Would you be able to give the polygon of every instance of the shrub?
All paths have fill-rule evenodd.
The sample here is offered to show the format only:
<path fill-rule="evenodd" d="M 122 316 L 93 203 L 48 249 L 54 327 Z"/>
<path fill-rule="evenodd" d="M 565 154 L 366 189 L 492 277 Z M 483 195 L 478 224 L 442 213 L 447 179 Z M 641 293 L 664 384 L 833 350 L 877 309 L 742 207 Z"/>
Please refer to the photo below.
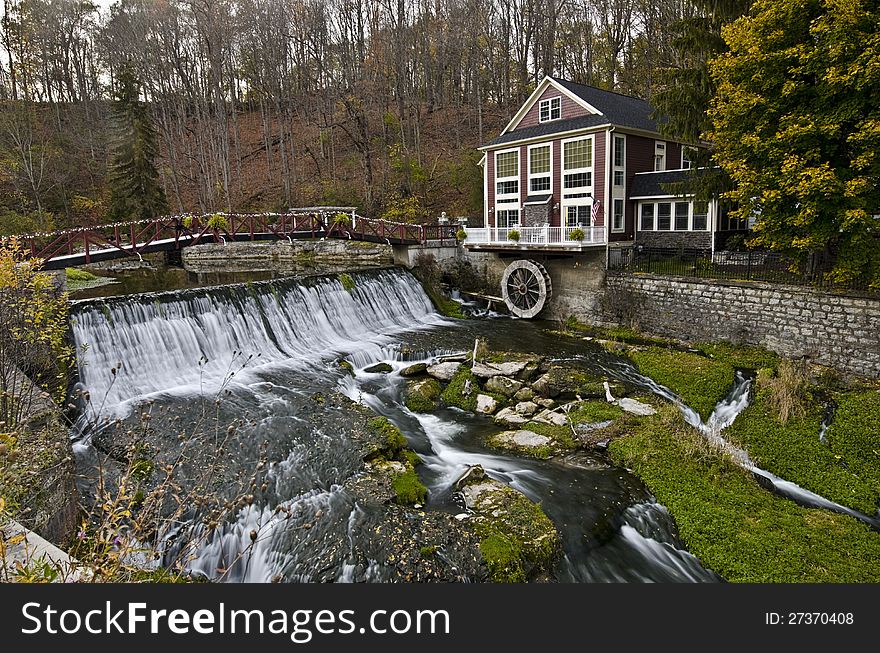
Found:
<path fill-rule="evenodd" d="M 585 234 L 583 230 L 579 228 L 575 228 L 577 229 L 572 230 L 569 235 L 569 239 L 575 241 L 583 241 L 585 237 Z"/>
<path fill-rule="evenodd" d="M 466 240 L 467 236 L 467 232 L 463 229 L 459 229 L 456 233 L 456 239 L 458 242 L 462 242 Z"/>
<path fill-rule="evenodd" d="M 188 229 L 191 229 L 194 223 L 194 219 L 193 216 L 187 216 L 183 217 L 181 223 L 182 221 L 183 226 Z"/>
<path fill-rule="evenodd" d="M 517 242 L 520 240 L 520 233 L 517 229 L 513 229 L 508 232 L 508 240 L 512 241 Z"/>
<path fill-rule="evenodd" d="M 227 217 L 219 213 L 215 213 L 208 218 L 207 226 L 209 230 L 228 231 L 230 227 Z"/>
<path fill-rule="evenodd" d="M 351 227 L 351 217 L 347 214 L 339 212 L 334 215 L 333 220 L 333 225 L 341 225 L 347 227 Z"/>

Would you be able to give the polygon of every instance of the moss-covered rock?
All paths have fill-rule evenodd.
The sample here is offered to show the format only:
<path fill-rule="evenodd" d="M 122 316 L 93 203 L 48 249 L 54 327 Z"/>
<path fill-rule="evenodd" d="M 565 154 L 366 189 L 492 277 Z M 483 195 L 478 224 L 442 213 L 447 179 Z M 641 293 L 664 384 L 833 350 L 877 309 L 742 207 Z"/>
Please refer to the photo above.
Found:
<path fill-rule="evenodd" d="M 576 369 L 555 365 L 533 383 L 531 387 L 537 395 L 547 398 L 559 398 L 565 400 L 574 399 L 579 396 L 584 399 L 605 397 L 605 392 L 603 383 L 608 380 L 605 376 L 581 369 Z M 624 396 L 627 392 L 623 385 L 612 382 L 612 390 L 618 396 Z"/>
<path fill-rule="evenodd" d="M 540 507 L 515 490 L 499 482 L 489 479 L 479 479 L 464 486 L 461 490 L 468 508 L 473 511 L 473 527 L 481 538 L 480 550 L 488 570 L 489 579 L 494 582 L 524 582 L 552 569 L 561 552 L 561 544 L 556 528 Z"/>
<path fill-rule="evenodd" d="M 486 441 L 488 445 L 496 449 L 509 451 L 514 453 L 539 459 L 546 459 L 558 454 L 571 450 L 575 444 L 569 439 L 557 439 L 551 435 L 538 433 L 524 428 L 520 430 L 510 430 L 490 435 Z"/>
<path fill-rule="evenodd" d="M 407 440 L 400 430 L 395 426 L 384 416 L 379 416 L 368 419 L 367 426 L 368 431 L 374 436 L 365 456 L 365 460 L 373 460 L 381 457 L 387 460 L 395 460 L 407 446 Z"/>
<path fill-rule="evenodd" d="M 364 372 L 369 373 L 380 373 L 385 374 L 389 373 L 393 371 L 393 367 L 389 363 L 385 362 L 381 362 L 374 365 L 368 367 L 364 369 Z"/>
<path fill-rule="evenodd" d="M 421 482 L 417 473 L 414 469 L 411 468 L 406 471 L 398 475 L 393 479 L 392 484 L 395 494 L 397 503 L 403 505 L 423 504 L 427 496 L 427 489 Z"/>
<path fill-rule="evenodd" d="M 404 377 L 412 377 L 420 375 L 426 373 L 427 367 L 426 363 L 421 362 L 410 365 L 404 368 L 400 371 L 400 375 Z"/>
<path fill-rule="evenodd" d="M 477 395 L 481 390 L 476 378 L 472 374 L 469 368 L 465 365 L 461 365 L 457 370 L 447 386 L 443 391 L 441 395 L 442 400 L 448 405 L 457 407 L 469 411 L 474 412 L 476 408 Z"/>
<path fill-rule="evenodd" d="M 414 412 L 430 412 L 434 410 L 438 407 L 440 395 L 442 391 L 442 387 L 438 381 L 432 378 L 420 381 L 408 383 L 408 385 L 405 396 L 405 404 L 408 409 Z"/>

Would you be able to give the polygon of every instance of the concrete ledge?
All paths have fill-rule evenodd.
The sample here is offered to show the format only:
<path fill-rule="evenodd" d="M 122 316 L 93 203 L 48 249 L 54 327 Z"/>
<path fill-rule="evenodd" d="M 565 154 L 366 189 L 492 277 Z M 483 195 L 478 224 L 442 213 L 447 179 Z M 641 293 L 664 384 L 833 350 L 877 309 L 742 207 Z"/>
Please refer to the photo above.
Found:
<path fill-rule="evenodd" d="M 53 582 L 75 582 L 83 578 L 77 561 L 64 551 L 14 520 L 10 520 L 0 528 L 5 553 L 1 561 L 3 580 L 14 580 L 17 569 L 39 562 L 48 563 L 58 573 Z"/>

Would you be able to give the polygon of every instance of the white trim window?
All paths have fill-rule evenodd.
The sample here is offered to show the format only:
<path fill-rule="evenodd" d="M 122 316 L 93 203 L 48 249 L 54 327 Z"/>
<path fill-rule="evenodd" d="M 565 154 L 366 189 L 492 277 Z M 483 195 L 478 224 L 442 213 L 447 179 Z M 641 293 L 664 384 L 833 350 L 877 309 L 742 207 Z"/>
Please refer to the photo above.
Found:
<path fill-rule="evenodd" d="M 496 210 L 496 226 L 500 229 L 506 229 L 518 227 L 520 223 L 520 210 L 517 208 L 513 208 L 509 209 Z"/>
<path fill-rule="evenodd" d="M 552 193 L 552 143 L 533 145 L 528 147 L 528 195 L 537 194 L 547 194 Z"/>
<path fill-rule="evenodd" d="M 495 204 L 515 204 L 518 208 L 519 202 L 519 148 L 495 152 Z"/>
<path fill-rule="evenodd" d="M 593 136 L 571 139 L 562 142 L 562 184 L 563 198 L 570 199 L 590 199 L 593 187 Z"/>
<path fill-rule="evenodd" d="M 648 203 L 640 203 L 640 224 L 639 229 L 642 231 L 655 231 L 655 204 L 651 202 Z"/>
<path fill-rule="evenodd" d="M 615 198 L 613 202 L 612 222 L 611 227 L 612 232 L 623 232 L 625 229 L 625 204 L 623 199 Z"/>
<path fill-rule="evenodd" d="M 690 169 L 694 167 L 697 150 L 693 147 L 682 145 L 681 148 L 681 169 Z"/>
<path fill-rule="evenodd" d="M 663 141 L 655 141 L 654 166 L 654 171 L 666 171 L 666 143 Z"/>
<path fill-rule="evenodd" d="M 561 96 L 539 100 L 539 122 L 542 123 L 560 119 L 561 117 Z"/>
<path fill-rule="evenodd" d="M 592 226 L 592 208 L 591 204 L 572 204 L 565 206 L 563 216 L 566 227 L 585 227 Z"/>
<path fill-rule="evenodd" d="M 694 201 L 692 211 L 692 231 L 707 231 L 709 222 L 708 218 L 709 210 L 709 203 L 706 201 Z"/>
<path fill-rule="evenodd" d="M 626 164 L 626 139 L 625 135 L 614 135 L 613 144 L 613 186 L 616 188 L 624 188 L 625 184 Z"/>
<path fill-rule="evenodd" d="M 709 230 L 709 203 L 686 200 L 677 200 L 663 200 L 640 202 L 638 207 L 639 225 L 639 231 L 652 231 L 703 232 Z"/>

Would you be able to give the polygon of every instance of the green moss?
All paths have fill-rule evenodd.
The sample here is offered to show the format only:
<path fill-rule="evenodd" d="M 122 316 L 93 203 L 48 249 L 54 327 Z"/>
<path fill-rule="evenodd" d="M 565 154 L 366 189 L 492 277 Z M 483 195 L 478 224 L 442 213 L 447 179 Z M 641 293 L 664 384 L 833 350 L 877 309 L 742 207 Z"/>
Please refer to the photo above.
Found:
<path fill-rule="evenodd" d="M 775 370 L 779 363 L 779 355 L 759 347 L 743 346 L 737 346 L 727 342 L 718 343 L 702 343 L 694 346 L 699 350 L 711 358 L 726 363 L 735 368 L 756 370 L 764 368 Z"/>
<path fill-rule="evenodd" d="M 729 581 L 764 583 L 793 582 L 880 582 L 880 536 L 853 518 L 821 510 L 803 508 L 760 487 L 751 475 L 705 447 L 703 438 L 676 416 L 649 420 L 637 432 L 611 443 L 609 450 L 614 461 L 630 468 L 645 481 L 653 494 L 674 516 L 683 541 L 700 560 Z"/>
<path fill-rule="evenodd" d="M 406 393 L 405 402 L 406 407 L 412 411 L 417 412 L 430 412 L 436 409 L 442 392 L 442 387 L 438 381 L 434 379 L 429 379 L 415 383 L 411 383 L 408 388 Z"/>
<path fill-rule="evenodd" d="M 349 375 L 354 376 L 355 372 L 354 367 L 350 362 L 344 359 L 338 361 L 339 367 L 345 370 Z"/>
<path fill-rule="evenodd" d="M 380 373 L 385 374 L 389 373 L 393 371 L 393 367 L 389 363 L 385 362 L 381 362 L 371 366 L 364 369 L 364 372 L 369 373 Z"/>
<path fill-rule="evenodd" d="M 471 372 L 470 368 L 465 365 L 461 365 L 441 395 L 442 400 L 448 405 L 457 407 L 472 412 L 476 411 L 476 397 L 481 391 L 476 378 Z M 469 389 L 469 394 L 464 393 L 466 384 Z M 506 398 L 501 397 L 502 401 L 506 401 Z"/>
<path fill-rule="evenodd" d="M 703 419 L 707 419 L 718 402 L 725 397 L 734 382 L 735 374 L 733 366 L 725 362 L 709 359 L 701 355 L 653 347 L 645 350 L 630 352 L 630 356 L 642 373 L 651 378 L 658 383 L 667 387 L 680 397 L 686 404 L 699 413 Z"/>
<path fill-rule="evenodd" d="M 606 402 L 594 401 L 587 401 L 580 404 L 568 414 L 569 422 L 576 427 L 580 424 L 593 424 L 621 418 L 624 414 L 623 410 L 617 406 Z M 570 425 L 560 426 L 530 422 L 522 426 L 523 429 L 553 438 L 559 450 L 570 450 L 576 448 L 577 444 L 573 437 Z"/>
<path fill-rule="evenodd" d="M 648 345 L 667 346 L 673 344 L 671 340 L 650 336 L 628 327 L 622 326 L 602 327 L 586 325 L 580 322 L 573 316 L 569 316 L 562 325 L 567 331 L 585 335 L 598 339 L 608 340 L 614 342 L 639 345 Z"/>
<path fill-rule="evenodd" d="M 459 319 L 467 319 L 467 315 L 463 313 L 461 304 L 444 296 L 435 288 L 427 283 L 422 283 L 423 287 L 426 293 L 431 300 L 438 312 L 447 317 Z"/>
<path fill-rule="evenodd" d="M 131 461 L 131 475 L 133 479 L 139 482 L 143 482 L 149 479 L 152 474 L 154 468 L 154 464 L 151 460 L 144 458 L 139 458 Z"/>
<path fill-rule="evenodd" d="M 503 583 L 521 583 L 527 580 L 521 555 L 521 547 L 517 541 L 500 535 L 492 534 L 482 540 L 479 545 L 480 551 L 488 569 L 490 579 L 494 582 Z"/>
<path fill-rule="evenodd" d="M 412 469 L 408 469 L 405 473 L 399 474 L 393 479 L 392 484 L 395 494 L 395 498 L 397 503 L 402 505 L 423 504 L 427 496 L 427 489 L 421 482 L 416 472 Z"/>
<path fill-rule="evenodd" d="M 398 428 L 393 425 L 386 417 L 379 416 L 370 419 L 367 424 L 369 430 L 380 438 L 380 450 L 378 453 L 383 457 L 389 460 L 395 459 L 407 446 L 407 441 L 405 437 Z"/>
<path fill-rule="evenodd" d="M 480 495 L 476 509 L 478 514 L 473 523 L 476 532 L 481 538 L 480 548 L 489 571 L 489 579 L 494 582 L 522 582 L 540 573 L 551 569 L 561 550 L 559 538 L 554 525 L 540 507 L 518 492 L 508 487 L 499 485 L 496 489 L 489 490 Z"/>
<path fill-rule="evenodd" d="M 439 547 L 432 545 L 429 546 L 422 546 L 420 549 L 420 557 L 427 558 L 433 556 Z"/>
<path fill-rule="evenodd" d="M 341 273 L 337 277 L 340 283 L 345 290 L 350 293 L 354 291 L 355 287 L 355 281 L 349 274 L 345 273 Z"/>
<path fill-rule="evenodd" d="M 865 483 L 873 494 L 876 510 L 876 500 L 880 493 L 880 390 L 867 390 L 846 393 L 838 396 L 838 405 L 833 421 L 826 434 L 828 444 L 832 453 L 848 471 Z M 870 502 L 866 501 L 863 505 L 868 506 Z"/>
<path fill-rule="evenodd" d="M 88 282 L 97 280 L 99 277 L 85 270 L 70 267 L 65 269 L 65 274 L 68 282 Z"/>
<path fill-rule="evenodd" d="M 406 449 L 401 452 L 401 457 L 405 460 L 408 465 L 412 467 L 416 467 L 422 464 L 423 462 L 420 456 L 410 449 Z"/>

